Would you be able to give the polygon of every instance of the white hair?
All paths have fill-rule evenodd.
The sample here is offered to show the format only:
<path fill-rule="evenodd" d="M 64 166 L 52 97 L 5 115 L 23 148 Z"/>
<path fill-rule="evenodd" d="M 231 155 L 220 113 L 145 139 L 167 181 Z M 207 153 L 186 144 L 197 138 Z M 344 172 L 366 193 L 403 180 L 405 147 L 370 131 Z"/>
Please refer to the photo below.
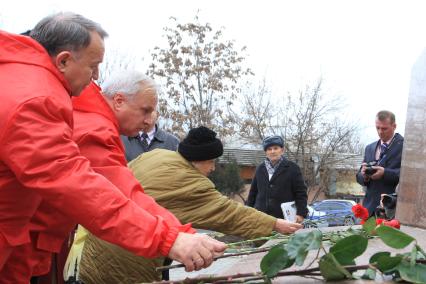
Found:
<path fill-rule="evenodd" d="M 123 94 L 131 100 L 137 93 L 146 88 L 150 88 L 154 89 L 156 96 L 158 93 L 158 87 L 154 80 L 145 75 L 141 72 L 134 70 L 123 70 L 115 73 L 107 78 L 101 86 L 102 92 L 107 98 L 111 99 L 118 93 Z"/>

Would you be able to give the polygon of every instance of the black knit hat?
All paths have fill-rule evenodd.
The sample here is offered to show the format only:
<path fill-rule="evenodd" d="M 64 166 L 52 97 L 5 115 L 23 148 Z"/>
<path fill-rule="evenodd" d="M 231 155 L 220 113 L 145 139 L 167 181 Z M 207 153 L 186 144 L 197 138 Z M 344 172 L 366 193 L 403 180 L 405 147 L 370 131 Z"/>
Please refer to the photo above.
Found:
<path fill-rule="evenodd" d="M 269 136 L 263 140 L 263 148 L 265 152 L 267 148 L 274 145 L 280 146 L 282 149 L 284 146 L 284 141 L 282 137 L 278 136 Z"/>
<path fill-rule="evenodd" d="M 183 141 L 179 143 L 178 151 L 186 160 L 191 161 L 204 161 L 214 159 L 220 157 L 223 153 L 223 146 L 221 141 L 216 138 L 216 133 L 208 128 L 203 126 L 199 126 L 201 127 L 194 128 L 190 130 L 187 136 Z"/>

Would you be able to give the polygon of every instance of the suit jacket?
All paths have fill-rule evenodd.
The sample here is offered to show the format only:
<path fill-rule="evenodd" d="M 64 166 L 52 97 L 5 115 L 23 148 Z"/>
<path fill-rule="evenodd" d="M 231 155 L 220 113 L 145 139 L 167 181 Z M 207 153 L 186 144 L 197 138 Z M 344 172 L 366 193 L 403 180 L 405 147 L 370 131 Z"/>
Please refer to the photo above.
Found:
<path fill-rule="evenodd" d="M 366 187 L 366 192 L 362 206 L 366 207 L 371 215 L 373 214 L 376 208 L 380 203 L 381 194 L 390 194 L 395 192 L 395 189 L 399 181 L 403 143 L 404 139 L 400 134 L 396 133 L 393 140 L 381 161 L 380 164 L 385 169 L 383 178 L 378 180 L 371 180 L 365 182 L 360 170 L 358 172 L 356 176 L 357 182 L 361 185 Z M 366 146 L 363 162 L 368 162 L 375 161 L 376 150 L 380 144 L 380 140 L 379 140 Z"/>
<path fill-rule="evenodd" d="M 308 212 L 307 205 L 307 188 L 304 182 L 300 169 L 298 165 L 286 159 L 284 159 L 274 173 L 270 180 L 264 161 L 256 170 L 255 176 L 252 182 L 247 204 L 249 206 L 278 218 L 283 218 L 283 213 L 281 207 L 281 203 L 295 201 L 297 211 L 296 214 L 301 216 L 306 217 Z"/>
<path fill-rule="evenodd" d="M 156 124 L 156 130 L 153 139 L 148 147 L 148 151 L 159 148 L 160 149 L 165 149 L 173 151 L 176 151 L 178 147 L 179 141 L 177 137 L 158 128 Z M 133 137 L 121 136 L 122 141 L 125 147 L 126 153 L 126 158 L 128 162 L 129 162 L 145 152 L 140 141 L 139 137 Z"/>

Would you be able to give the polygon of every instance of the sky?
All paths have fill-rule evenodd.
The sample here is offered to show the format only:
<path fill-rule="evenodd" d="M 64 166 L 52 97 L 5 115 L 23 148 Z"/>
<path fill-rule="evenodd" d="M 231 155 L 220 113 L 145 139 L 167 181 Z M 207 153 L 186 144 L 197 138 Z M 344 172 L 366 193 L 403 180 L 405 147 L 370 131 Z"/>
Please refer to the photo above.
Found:
<path fill-rule="evenodd" d="M 342 119 L 355 120 L 362 129 L 361 140 L 365 145 L 377 139 L 374 123 L 375 115 L 379 110 L 388 109 L 396 114 L 397 132 L 404 133 L 406 112 L 412 66 L 426 46 L 426 1 L 379 1 L 369 0 L 347 1 L 265 0 L 261 1 L 241 0 L 207 0 L 187 1 L 181 0 L 131 1 L 127 0 L 115 1 L 80 0 L 66 1 L 53 0 L 19 1 L 0 2 L 0 29 L 17 33 L 30 29 L 44 16 L 59 11 L 72 11 L 83 15 L 101 24 L 109 34 L 106 44 L 107 50 L 116 50 L 144 58 L 148 63 L 150 51 L 163 42 L 163 28 L 170 22 L 168 17 L 176 17 L 179 22 L 191 21 L 197 12 L 201 21 L 208 22 L 215 28 L 224 27 L 224 39 L 235 40 L 238 47 L 247 46 L 247 64 L 256 74 L 254 81 L 266 79 L 274 95 L 278 97 L 295 92 L 323 77 L 325 92 L 345 98 L 347 108 L 341 112 Z"/>

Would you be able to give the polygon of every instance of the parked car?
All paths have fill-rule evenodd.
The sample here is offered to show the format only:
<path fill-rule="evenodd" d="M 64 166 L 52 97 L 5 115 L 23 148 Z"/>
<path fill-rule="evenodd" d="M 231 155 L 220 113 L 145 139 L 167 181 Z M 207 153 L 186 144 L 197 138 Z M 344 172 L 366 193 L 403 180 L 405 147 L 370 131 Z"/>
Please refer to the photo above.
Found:
<path fill-rule="evenodd" d="M 309 211 L 308 215 L 305 220 L 305 228 L 312 228 L 327 227 L 330 225 L 329 224 L 325 216 L 327 214 L 324 212 L 318 211 L 313 208 L 313 207 L 308 205 L 308 211 Z"/>
<path fill-rule="evenodd" d="M 322 212 L 325 214 L 320 218 L 325 218 L 330 226 L 348 226 L 350 225 L 359 224 L 360 220 L 354 216 L 352 210 L 352 206 L 357 203 L 351 200 L 332 199 L 328 199 L 322 201 L 316 202 L 311 205 L 316 211 Z"/>
<path fill-rule="evenodd" d="M 323 217 L 327 214 L 324 212 L 317 211 L 310 206 L 308 205 L 308 209 L 309 213 L 304 222 L 303 223 L 305 228 L 310 228 L 327 227 L 329 226 L 327 220 Z M 296 208 L 295 203 L 296 202 L 292 201 L 290 202 L 286 202 L 281 204 L 281 208 L 283 212 L 283 215 L 284 219 L 294 222 L 296 218 Z"/>

